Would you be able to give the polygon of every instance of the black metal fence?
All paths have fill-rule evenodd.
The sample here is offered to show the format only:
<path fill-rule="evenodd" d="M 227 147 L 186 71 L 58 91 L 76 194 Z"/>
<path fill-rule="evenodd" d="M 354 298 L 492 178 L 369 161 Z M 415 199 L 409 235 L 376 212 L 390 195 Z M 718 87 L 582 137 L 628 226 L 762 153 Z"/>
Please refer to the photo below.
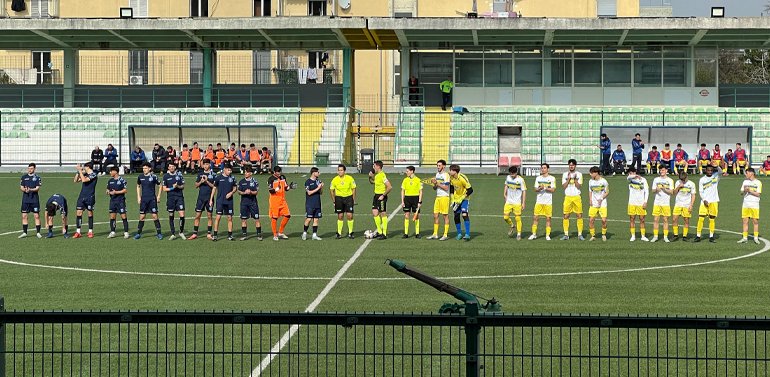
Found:
<path fill-rule="evenodd" d="M 583 376 L 767 376 L 769 371 L 768 335 L 770 320 L 766 319 L 545 315 L 439 315 L 419 314 L 287 313 L 88 312 L 74 313 L 52 312 L 0 312 L 0 376 L 380 376 Z M 480 335 L 476 341 L 472 335 L 476 330 Z"/>

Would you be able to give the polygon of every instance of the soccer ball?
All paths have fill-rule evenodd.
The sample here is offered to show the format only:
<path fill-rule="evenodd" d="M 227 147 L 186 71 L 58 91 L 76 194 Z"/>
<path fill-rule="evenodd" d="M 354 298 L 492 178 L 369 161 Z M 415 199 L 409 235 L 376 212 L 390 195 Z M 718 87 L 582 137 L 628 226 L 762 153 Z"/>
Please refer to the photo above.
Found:
<path fill-rule="evenodd" d="M 375 231 L 367 230 L 365 230 L 364 233 L 364 237 L 367 239 L 373 239 L 376 233 Z"/>

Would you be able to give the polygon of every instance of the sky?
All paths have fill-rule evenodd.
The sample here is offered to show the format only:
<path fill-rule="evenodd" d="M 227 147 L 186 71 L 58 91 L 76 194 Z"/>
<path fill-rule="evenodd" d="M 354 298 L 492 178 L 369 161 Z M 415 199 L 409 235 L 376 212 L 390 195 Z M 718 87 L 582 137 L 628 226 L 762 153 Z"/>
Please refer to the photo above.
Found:
<path fill-rule="evenodd" d="M 693 16 L 700 17 L 710 17 L 711 7 L 716 6 L 725 7 L 725 17 L 757 17 L 761 16 L 765 6 L 770 0 L 670 0 L 673 8 L 673 16 L 678 17 L 689 17 Z"/>

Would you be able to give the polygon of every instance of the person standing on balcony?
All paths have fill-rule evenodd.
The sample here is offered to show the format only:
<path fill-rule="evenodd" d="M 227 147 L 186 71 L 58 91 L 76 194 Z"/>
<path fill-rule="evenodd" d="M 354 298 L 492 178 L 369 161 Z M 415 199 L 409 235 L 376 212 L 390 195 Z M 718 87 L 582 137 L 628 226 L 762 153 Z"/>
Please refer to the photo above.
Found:
<path fill-rule="evenodd" d="M 637 132 L 631 142 L 632 146 L 632 151 L 633 159 L 631 165 L 636 168 L 638 172 L 642 172 L 642 155 L 645 145 L 641 138 L 641 135 Z"/>
<path fill-rule="evenodd" d="M 409 102 L 411 106 L 418 106 L 419 102 L 418 95 L 419 88 L 418 90 L 419 80 L 412 74 L 409 79 Z"/>
<path fill-rule="evenodd" d="M 451 103 L 452 90 L 454 86 L 450 75 L 447 79 L 440 83 L 440 88 L 442 95 L 442 110 L 446 111 L 447 105 Z"/>

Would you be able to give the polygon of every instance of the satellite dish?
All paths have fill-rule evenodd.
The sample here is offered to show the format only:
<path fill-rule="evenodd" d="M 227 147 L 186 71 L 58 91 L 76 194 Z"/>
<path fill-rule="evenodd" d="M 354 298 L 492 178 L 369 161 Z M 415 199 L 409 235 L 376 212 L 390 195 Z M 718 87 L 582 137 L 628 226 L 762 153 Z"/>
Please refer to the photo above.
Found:
<path fill-rule="evenodd" d="M 339 0 L 339 4 L 340 8 L 346 10 L 350 9 L 351 5 L 351 0 Z"/>

